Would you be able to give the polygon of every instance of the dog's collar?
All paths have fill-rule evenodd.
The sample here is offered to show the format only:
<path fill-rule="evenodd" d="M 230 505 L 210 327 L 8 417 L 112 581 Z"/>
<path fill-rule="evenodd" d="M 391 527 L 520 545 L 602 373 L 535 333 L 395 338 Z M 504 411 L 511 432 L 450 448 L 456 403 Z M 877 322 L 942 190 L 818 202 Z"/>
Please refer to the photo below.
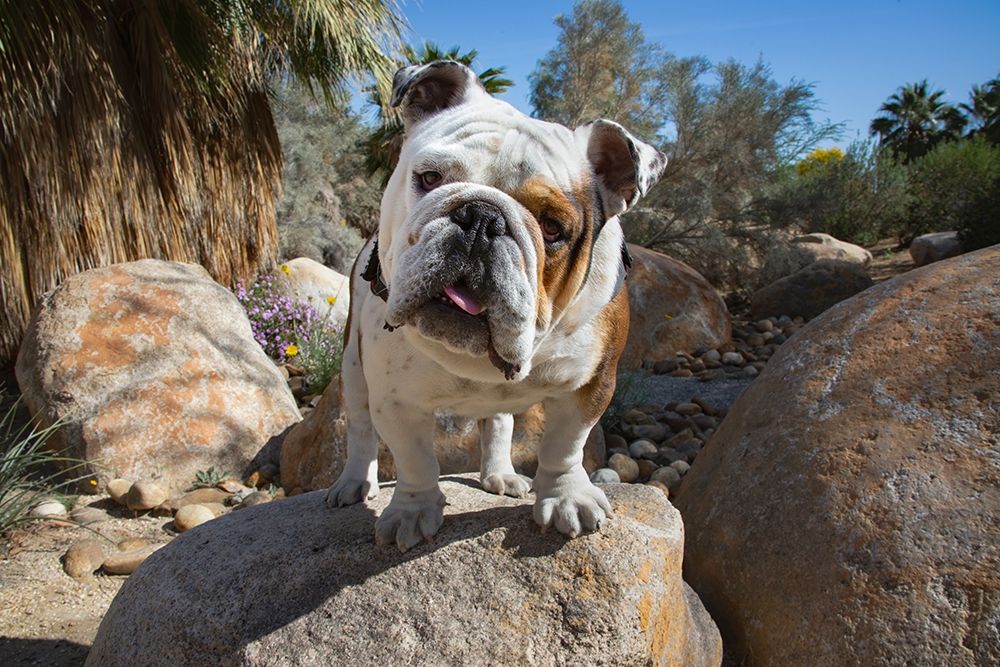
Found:
<path fill-rule="evenodd" d="M 378 240 L 374 239 L 371 252 L 361 277 L 368 282 L 372 293 L 383 300 L 387 301 L 389 290 L 388 286 L 385 282 L 380 263 L 378 249 Z M 623 288 L 633 261 L 624 238 L 621 245 L 621 260 L 618 267 L 618 273 L 612 297 L 613 300 Z"/>

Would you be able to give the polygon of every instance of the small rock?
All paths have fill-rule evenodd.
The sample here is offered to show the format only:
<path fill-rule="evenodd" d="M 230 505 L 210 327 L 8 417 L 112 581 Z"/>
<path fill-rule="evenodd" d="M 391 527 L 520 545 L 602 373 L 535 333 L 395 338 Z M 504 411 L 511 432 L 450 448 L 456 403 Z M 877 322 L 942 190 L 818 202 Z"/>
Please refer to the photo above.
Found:
<path fill-rule="evenodd" d="M 217 484 L 217 488 L 227 492 L 227 493 L 232 494 L 248 493 L 253 490 L 243 484 L 240 480 L 229 478 L 221 481 Z"/>
<path fill-rule="evenodd" d="M 670 490 L 672 495 L 675 493 L 677 488 L 681 481 L 681 475 L 677 470 L 670 466 L 664 466 L 656 470 L 651 476 L 650 481 L 655 481 L 665 484 Z"/>
<path fill-rule="evenodd" d="M 304 375 L 304 371 L 301 367 L 291 364 L 285 364 L 285 368 L 287 371 L 290 377 L 300 377 Z"/>
<path fill-rule="evenodd" d="M 621 435 L 615 434 L 605 434 L 605 445 L 607 450 L 617 449 L 620 450 L 624 450 L 628 448 L 627 441 Z"/>
<path fill-rule="evenodd" d="M 80 506 L 73 509 L 70 514 L 70 518 L 79 525 L 87 525 L 108 520 L 110 518 L 108 514 L 102 510 L 91 506 Z"/>
<path fill-rule="evenodd" d="M 766 341 L 762 335 L 758 334 L 753 334 L 747 338 L 747 343 L 752 347 L 760 347 L 764 345 Z"/>
<path fill-rule="evenodd" d="M 684 416 L 690 416 L 702 413 L 701 407 L 697 404 L 693 402 L 679 403 L 674 409 L 677 414 Z"/>
<path fill-rule="evenodd" d="M 655 460 L 658 464 L 666 466 L 678 460 L 686 460 L 688 455 L 678 452 L 675 448 L 664 447 L 659 450 Z"/>
<path fill-rule="evenodd" d="M 168 498 L 166 491 L 157 483 L 149 480 L 140 480 L 132 484 L 125 497 L 125 504 L 130 510 L 139 511 L 143 511 L 152 509 L 164 503 Z"/>
<path fill-rule="evenodd" d="M 126 496 L 132 485 L 132 481 L 124 479 L 118 478 L 110 481 L 107 485 L 107 490 L 111 498 L 118 504 L 122 506 L 126 506 Z"/>
<path fill-rule="evenodd" d="M 178 510 L 174 517 L 174 525 L 177 532 L 183 532 L 216 518 L 211 509 L 200 504 L 190 504 L 182 507 Z"/>
<path fill-rule="evenodd" d="M 704 414 L 715 417 L 718 413 L 718 409 L 703 399 L 699 397 L 693 397 L 691 402 L 697 404 L 701 409 Z"/>
<path fill-rule="evenodd" d="M 271 495 L 265 491 L 255 491 L 245 497 L 235 509 L 241 509 L 267 503 L 272 501 Z"/>
<path fill-rule="evenodd" d="M 704 353 L 700 358 L 703 363 L 708 364 L 716 364 L 721 363 L 721 354 L 718 350 L 712 349 Z"/>
<path fill-rule="evenodd" d="M 703 432 L 717 427 L 717 420 L 713 417 L 703 414 L 691 416 L 691 421 Z"/>
<path fill-rule="evenodd" d="M 670 493 L 669 489 L 666 485 L 659 481 L 650 480 L 646 485 L 659 489 L 665 496 L 670 497 Z"/>
<path fill-rule="evenodd" d="M 603 484 L 620 483 L 621 481 L 617 472 L 609 468 L 602 468 L 595 471 L 591 476 L 591 481 L 595 484 Z"/>
<path fill-rule="evenodd" d="M 659 375 L 666 375 L 678 369 L 679 363 L 677 359 L 671 359 L 654 362 L 652 369 L 652 373 Z"/>
<path fill-rule="evenodd" d="M 260 467 L 258 471 L 261 477 L 262 483 L 266 484 L 272 482 L 278 477 L 279 471 L 279 467 L 271 463 L 265 463 Z"/>
<path fill-rule="evenodd" d="M 726 352 L 722 357 L 722 363 L 726 365 L 736 366 L 744 364 L 744 358 L 742 354 L 738 352 Z"/>
<path fill-rule="evenodd" d="M 676 448 L 681 444 L 690 440 L 694 437 L 694 433 L 690 428 L 686 428 L 675 435 L 665 442 L 663 444 L 664 447 L 671 448 Z"/>
<path fill-rule="evenodd" d="M 287 366 L 283 365 L 279 365 L 277 368 L 283 380 L 287 381 L 290 376 Z"/>
<path fill-rule="evenodd" d="M 622 482 L 629 483 L 636 481 L 639 475 L 639 468 L 637 463 L 631 457 L 618 454 L 613 454 L 608 461 L 608 467 L 615 472 Z"/>
<path fill-rule="evenodd" d="M 287 382 L 289 390 L 297 400 L 301 400 L 305 394 L 307 389 L 306 388 L 305 378 L 301 376 L 291 376 Z"/>
<path fill-rule="evenodd" d="M 618 454 L 628 456 L 629 454 L 627 447 L 623 448 L 615 448 L 607 449 L 606 453 L 609 458 L 613 455 Z"/>
<path fill-rule="evenodd" d="M 655 442 L 661 441 L 667 438 L 670 434 L 668 427 L 659 423 L 648 425 L 641 425 L 633 426 L 628 429 L 629 433 L 633 438 L 651 440 Z"/>
<path fill-rule="evenodd" d="M 133 573 L 143 562 L 150 555 L 164 545 L 160 544 L 153 544 L 141 548 L 124 551 L 120 551 L 109 556 L 104 560 L 102 566 L 103 570 L 109 574 L 116 575 L 128 575 Z"/>
<path fill-rule="evenodd" d="M 629 445 L 628 450 L 631 457 L 635 459 L 650 459 L 656 456 L 658 449 L 655 443 L 646 439 L 640 439 Z"/>
<path fill-rule="evenodd" d="M 183 507 L 188 505 L 214 503 L 223 503 L 228 499 L 231 494 L 221 489 L 214 488 L 201 488 L 190 491 L 179 497 L 170 499 L 164 503 L 165 507 L 175 512 Z"/>
<path fill-rule="evenodd" d="M 61 502 L 53 500 L 46 500 L 33 507 L 30 511 L 30 516 L 40 518 L 56 519 L 66 517 L 67 513 L 66 508 Z"/>
<path fill-rule="evenodd" d="M 785 335 L 781 334 L 777 334 L 769 341 L 772 343 L 778 345 L 783 344 L 787 339 Z"/>
<path fill-rule="evenodd" d="M 688 368 L 680 368 L 669 374 L 673 377 L 685 378 L 688 377 L 693 377 L 693 372 Z"/>
<path fill-rule="evenodd" d="M 250 474 L 245 481 L 245 485 L 250 488 L 257 488 L 263 484 L 263 480 L 259 470 Z"/>
<path fill-rule="evenodd" d="M 77 542 L 70 546 L 63 558 L 63 569 L 70 577 L 79 578 L 92 575 L 96 570 L 100 568 L 105 559 L 104 541 L 96 539 L 86 539 Z"/>
<path fill-rule="evenodd" d="M 621 418 L 624 423 L 637 425 L 644 424 L 656 424 L 655 420 L 648 415 L 646 413 L 636 409 L 631 409 L 624 413 Z"/>
<path fill-rule="evenodd" d="M 774 328 L 774 322 L 770 319 L 763 319 L 754 323 L 754 327 L 755 327 L 759 333 L 772 332 Z"/>
<path fill-rule="evenodd" d="M 706 365 L 701 360 L 696 360 L 690 364 L 689 369 L 695 374 L 703 371 L 706 369 Z"/>
<path fill-rule="evenodd" d="M 679 461 L 674 462 L 669 465 L 682 476 L 687 473 L 690 469 L 690 465 L 685 461 Z"/>
<path fill-rule="evenodd" d="M 759 373 L 758 369 L 755 366 L 749 365 L 742 369 L 742 374 L 749 377 L 756 377 Z"/>
<path fill-rule="evenodd" d="M 213 514 L 213 516 L 217 517 L 225 514 L 228 510 L 227 506 L 221 503 L 202 503 L 202 506 L 208 508 Z"/>
<path fill-rule="evenodd" d="M 144 548 L 152 545 L 154 543 L 149 540 L 144 538 L 133 537 L 131 538 L 126 538 L 118 542 L 116 546 L 117 550 L 124 552 Z"/>
<path fill-rule="evenodd" d="M 674 413 L 668 413 L 661 419 L 675 434 L 691 428 L 691 424 L 689 420 Z"/>
<path fill-rule="evenodd" d="M 720 368 L 716 368 L 707 370 L 699 374 L 699 380 L 703 382 L 708 382 L 720 379 L 725 376 L 725 372 Z"/>
<path fill-rule="evenodd" d="M 695 459 L 700 452 L 701 448 L 701 443 L 697 440 L 693 439 L 677 447 L 676 450 L 682 456 L 684 460 L 690 463 Z"/>
<path fill-rule="evenodd" d="M 639 468 L 639 480 L 648 480 L 653 472 L 660 466 L 653 461 L 646 459 L 642 459 L 636 462 Z"/>

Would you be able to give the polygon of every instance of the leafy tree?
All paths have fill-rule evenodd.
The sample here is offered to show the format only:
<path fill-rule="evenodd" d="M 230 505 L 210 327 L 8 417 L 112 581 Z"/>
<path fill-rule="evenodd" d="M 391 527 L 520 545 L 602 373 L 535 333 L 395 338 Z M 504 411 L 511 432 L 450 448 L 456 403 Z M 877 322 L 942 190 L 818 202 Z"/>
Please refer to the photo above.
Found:
<path fill-rule="evenodd" d="M 1000 76 L 981 86 L 974 86 L 970 95 L 971 104 L 964 104 L 960 105 L 969 118 L 971 127 L 969 135 L 974 136 L 982 136 L 992 143 L 1000 145 Z"/>
<path fill-rule="evenodd" d="M 910 167 L 912 202 L 908 210 L 904 241 L 908 241 L 920 234 L 937 231 L 958 230 L 961 241 L 967 250 L 1000 243 L 1000 146 L 987 142 L 982 136 L 957 142 L 950 142 L 940 145 Z"/>
<path fill-rule="evenodd" d="M 269 103 L 268 82 L 275 73 L 287 73 L 329 99 L 345 93 L 348 77 L 374 75 L 384 89 L 390 85 L 391 60 L 382 52 L 397 41 L 401 22 L 389 0 L 357 0 L 351 4 L 332 0 L 160 0 L 152 3 L 123 0 L 0 0 L 0 193 L 0 295 L 0 358 L 13 356 L 35 300 L 74 271 L 148 256 L 201 263 L 220 282 L 231 283 L 271 263 L 276 249 L 274 206 L 280 184 L 281 154 Z"/>
<path fill-rule="evenodd" d="M 924 155 L 943 140 L 959 138 L 967 121 L 958 108 L 943 101 L 944 91 L 929 91 L 928 81 L 904 85 L 881 106 L 879 111 L 882 115 L 876 117 L 870 124 L 870 134 L 879 136 L 879 145 L 889 150 L 891 154 L 905 163 L 909 163 Z"/>
<path fill-rule="evenodd" d="M 366 167 L 369 175 L 378 177 L 384 187 L 398 161 L 403 138 L 403 125 L 396 111 L 390 108 L 388 103 L 390 98 L 388 92 L 378 88 L 371 88 L 368 92 L 368 102 L 376 108 L 378 126 L 365 141 Z M 402 53 L 403 59 L 398 66 L 427 64 L 439 60 L 454 60 L 472 68 L 479 53 L 473 49 L 463 54 L 457 45 L 446 51 L 429 41 L 424 43 L 419 51 L 408 45 L 403 47 Z M 492 95 L 501 94 L 514 85 L 513 81 L 503 77 L 505 67 L 490 67 L 478 74 L 479 79 L 486 91 Z"/>
<path fill-rule="evenodd" d="M 664 91 L 655 78 L 665 55 L 658 46 L 646 42 L 639 24 L 630 22 L 622 6 L 616 0 L 583 0 L 575 5 L 571 14 L 556 17 L 555 23 L 561 30 L 558 45 L 541 60 L 530 77 L 532 106 L 537 117 L 573 127 L 596 118 L 607 118 L 621 123 L 645 140 L 653 140 L 665 121 L 663 110 Z"/>

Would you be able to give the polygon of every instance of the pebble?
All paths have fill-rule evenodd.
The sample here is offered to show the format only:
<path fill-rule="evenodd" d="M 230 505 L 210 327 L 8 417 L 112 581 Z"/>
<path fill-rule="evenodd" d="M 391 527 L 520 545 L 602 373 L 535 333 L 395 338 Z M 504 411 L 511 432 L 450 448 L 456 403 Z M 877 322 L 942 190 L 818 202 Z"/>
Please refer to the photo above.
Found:
<path fill-rule="evenodd" d="M 165 502 L 168 498 L 168 494 L 158 483 L 147 480 L 140 480 L 132 484 L 125 497 L 125 504 L 130 510 L 139 511 L 143 511 L 152 509 Z"/>
<path fill-rule="evenodd" d="M 651 475 L 659 466 L 653 461 L 646 459 L 640 459 L 637 463 L 639 470 L 639 480 L 648 480 Z"/>
<path fill-rule="evenodd" d="M 228 478 L 221 481 L 217 484 L 217 488 L 231 494 L 246 493 L 252 491 L 252 490 L 237 479 Z"/>
<path fill-rule="evenodd" d="M 679 461 L 674 462 L 670 464 L 670 467 L 677 471 L 682 476 L 687 473 L 690 469 L 690 465 L 685 461 Z"/>
<path fill-rule="evenodd" d="M 70 514 L 70 518 L 79 525 L 87 525 L 108 520 L 110 518 L 108 514 L 102 510 L 91 506 L 80 506 L 73 509 Z"/>
<path fill-rule="evenodd" d="M 63 557 L 63 569 L 70 577 L 77 578 L 89 576 L 102 566 L 105 559 L 105 548 L 103 540 L 93 539 L 85 539 L 72 544 Z"/>
<path fill-rule="evenodd" d="M 609 468 L 602 468 L 595 471 L 591 476 L 591 482 L 595 484 L 602 484 L 619 483 L 621 480 L 616 472 Z"/>
<path fill-rule="evenodd" d="M 675 406 L 674 412 L 682 416 L 688 417 L 702 413 L 702 409 L 698 404 L 691 402 L 686 403 L 681 403 Z"/>
<path fill-rule="evenodd" d="M 774 327 L 774 322 L 769 319 L 764 319 L 754 323 L 754 327 L 761 333 L 773 331 Z"/>
<path fill-rule="evenodd" d="M 738 366 L 744 364 L 744 358 L 742 354 L 738 352 L 726 352 L 722 357 L 722 363 L 726 365 Z"/>
<path fill-rule="evenodd" d="M 605 434 L 605 443 L 606 449 L 627 449 L 628 445 L 624 437 L 617 434 Z"/>
<path fill-rule="evenodd" d="M 673 377 L 685 378 L 689 377 L 693 377 L 693 373 L 691 369 L 687 368 L 680 368 L 669 374 Z"/>
<path fill-rule="evenodd" d="M 613 454 L 608 461 L 608 468 L 615 472 L 621 482 L 630 483 L 636 481 L 639 476 L 639 467 L 635 460 L 628 456 L 620 454 Z"/>
<path fill-rule="evenodd" d="M 174 526 L 178 533 L 183 532 L 214 519 L 215 515 L 211 509 L 201 504 L 191 504 L 181 507 L 174 516 Z"/>
<path fill-rule="evenodd" d="M 717 427 L 717 420 L 713 417 L 703 414 L 691 416 L 691 421 L 703 432 Z"/>
<path fill-rule="evenodd" d="M 128 551 L 142 548 L 150 546 L 154 543 L 149 540 L 144 538 L 134 537 L 126 538 L 118 542 L 116 546 L 118 551 Z"/>
<path fill-rule="evenodd" d="M 711 349 L 704 353 L 700 358 L 703 363 L 708 364 L 716 364 L 721 363 L 721 353 L 715 349 Z"/>
<path fill-rule="evenodd" d="M 677 470 L 670 466 L 664 466 L 656 470 L 651 476 L 650 481 L 660 482 L 668 487 L 673 494 L 681 480 L 681 475 Z"/>
<path fill-rule="evenodd" d="M 116 575 L 130 575 L 139 567 L 146 558 L 164 545 L 160 544 L 153 544 L 141 548 L 124 551 L 120 551 L 109 556 L 103 561 L 102 569 L 109 574 Z"/>
<path fill-rule="evenodd" d="M 742 369 L 742 374 L 751 377 L 755 377 L 759 374 L 759 370 L 754 366 L 747 366 Z"/>
<path fill-rule="evenodd" d="M 267 503 L 272 501 L 272 496 L 265 491 L 255 491 L 245 497 L 235 509 L 241 509 Z"/>
<path fill-rule="evenodd" d="M 662 375 L 671 373 L 679 368 L 679 361 L 676 359 L 671 359 L 654 362 L 652 369 L 653 374 Z"/>
<path fill-rule="evenodd" d="M 687 455 L 673 448 L 665 447 L 660 449 L 655 460 L 658 463 L 662 465 L 667 466 L 678 460 L 687 460 Z"/>
<path fill-rule="evenodd" d="M 279 472 L 279 467 L 271 463 L 265 463 L 259 468 L 258 472 L 259 472 L 263 483 L 269 483 L 277 479 Z"/>
<path fill-rule="evenodd" d="M 186 493 L 179 497 L 168 500 L 164 505 L 169 509 L 176 512 L 178 510 L 188 505 L 214 503 L 223 503 L 228 499 L 231 494 L 221 489 L 214 488 L 199 488 Z"/>
<path fill-rule="evenodd" d="M 686 428 L 675 435 L 665 442 L 663 444 L 664 447 L 671 448 L 676 448 L 681 444 L 691 440 L 694 436 L 693 432 L 690 428 Z"/>
<path fill-rule="evenodd" d="M 624 413 L 621 418 L 624 423 L 637 425 L 644 424 L 656 424 L 655 420 L 644 412 L 637 409 L 631 409 Z"/>
<path fill-rule="evenodd" d="M 655 443 L 646 439 L 641 439 L 634 442 L 628 446 L 628 450 L 631 457 L 635 459 L 649 459 L 655 457 L 658 452 L 658 449 Z"/>
<path fill-rule="evenodd" d="M 660 423 L 634 426 L 627 429 L 633 438 L 651 440 L 655 442 L 661 441 L 667 438 L 670 434 L 668 427 Z"/>
<path fill-rule="evenodd" d="M 61 502 L 53 500 L 46 500 L 37 505 L 30 510 L 29 515 L 38 518 L 64 518 L 67 514 L 66 508 Z"/>
<path fill-rule="evenodd" d="M 107 490 L 111 498 L 119 505 L 126 506 L 126 496 L 132 485 L 132 481 L 120 478 L 116 478 L 107 483 Z"/>
<path fill-rule="evenodd" d="M 753 334 L 747 338 L 747 342 L 750 346 L 755 347 L 760 347 L 764 345 L 766 341 L 764 337 L 760 334 Z"/>

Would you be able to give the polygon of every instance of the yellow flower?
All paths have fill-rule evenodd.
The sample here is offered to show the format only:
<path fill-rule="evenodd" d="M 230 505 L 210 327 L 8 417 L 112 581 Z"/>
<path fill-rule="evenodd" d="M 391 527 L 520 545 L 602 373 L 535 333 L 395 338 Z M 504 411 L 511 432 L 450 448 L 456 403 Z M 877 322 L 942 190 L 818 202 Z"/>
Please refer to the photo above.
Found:
<path fill-rule="evenodd" d="M 89 484 L 92 486 L 97 486 L 97 481 L 93 479 L 91 479 L 90 481 L 89 479 Z"/>
<path fill-rule="evenodd" d="M 286 274 L 290 274 L 290 269 L 287 264 L 281 264 L 280 266 L 280 270 L 284 273 Z"/>
<path fill-rule="evenodd" d="M 337 299 L 333 296 L 328 296 L 327 295 L 326 300 L 328 304 L 332 305 L 336 304 Z"/>
<path fill-rule="evenodd" d="M 284 352 L 286 357 L 291 357 L 296 356 L 299 352 L 297 345 L 291 344 L 286 347 Z"/>

